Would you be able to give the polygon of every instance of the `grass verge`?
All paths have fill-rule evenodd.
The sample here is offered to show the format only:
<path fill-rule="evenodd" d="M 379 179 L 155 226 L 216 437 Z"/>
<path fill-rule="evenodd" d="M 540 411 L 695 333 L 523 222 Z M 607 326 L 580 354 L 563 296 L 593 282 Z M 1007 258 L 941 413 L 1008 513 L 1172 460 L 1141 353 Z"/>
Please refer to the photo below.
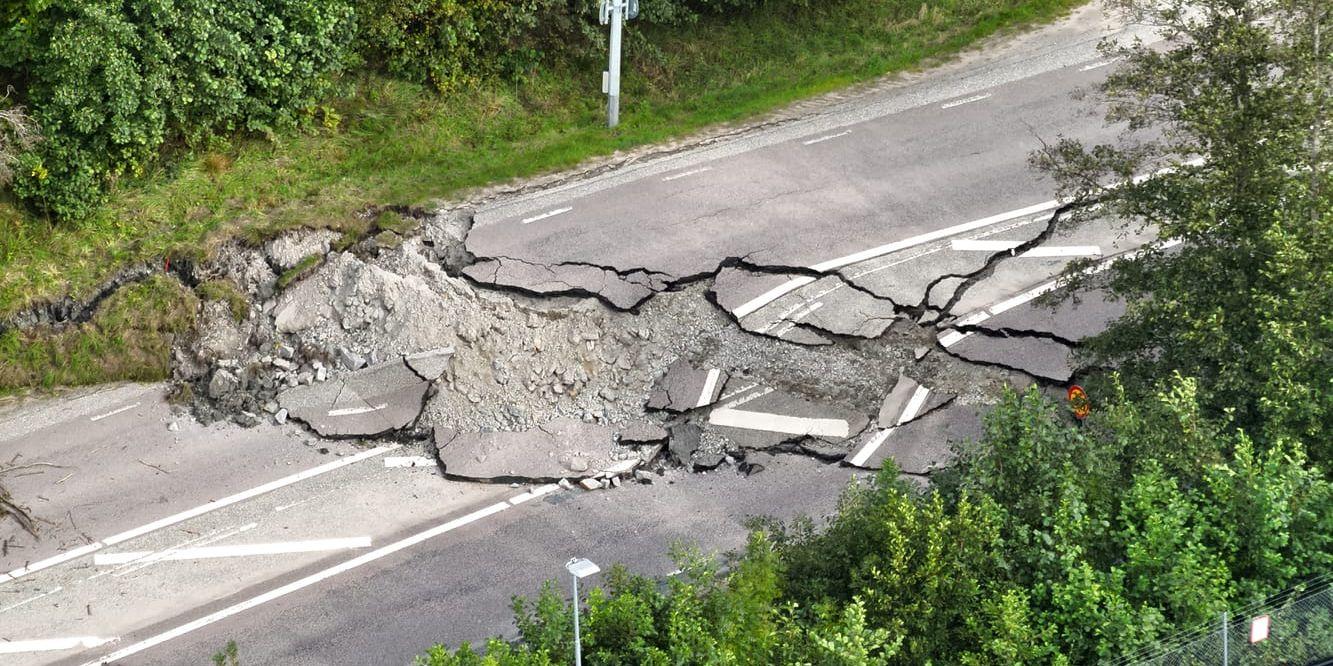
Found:
<path fill-rule="evenodd" d="M 555 65 L 520 82 L 491 82 L 445 99 L 420 86 L 366 75 L 342 81 L 346 94 L 332 103 L 340 120 L 336 127 L 266 140 L 239 140 L 213 153 L 186 157 L 116 187 L 110 206 L 78 225 L 53 225 L 26 215 L 9 201 L 0 203 L 0 318 L 48 298 L 86 295 L 120 268 L 134 262 L 159 263 L 164 255 L 202 258 L 223 241 L 237 236 L 256 243 L 286 228 L 303 226 L 355 231 L 368 225 L 355 214 L 375 204 L 415 205 L 490 183 L 570 167 L 588 158 L 688 134 L 706 126 L 745 119 L 794 101 L 952 54 L 1003 29 L 1049 20 L 1087 0 L 843 0 L 801 10 L 771 11 L 701 22 L 687 29 L 642 31 L 629 26 L 621 127 L 605 129 L 597 54 L 582 65 Z M 57 347 L 75 344 L 63 333 L 31 350 L 23 347 L 12 332 L 0 342 L 1 386 L 24 380 L 44 385 L 157 376 L 118 360 L 74 367 L 65 363 L 38 369 Z M 146 312 L 121 324 L 152 331 L 166 313 Z M 23 368 L 8 368 L 14 358 Z"/>
<path fill-rule="evenodd" d="M 24 388 L 87 384 L 113 380 L 153 381 L 168 377 L 170 370 L 170 354 L 174 336 L 188 333 L 194 327 L 198 302 L 196 296 L 172 277 L 155 275 L 141 282 L 121 288 L 104 302 L 90 321 L 58 330 L 7 331 L 0 336 L 0 394 Z"/>

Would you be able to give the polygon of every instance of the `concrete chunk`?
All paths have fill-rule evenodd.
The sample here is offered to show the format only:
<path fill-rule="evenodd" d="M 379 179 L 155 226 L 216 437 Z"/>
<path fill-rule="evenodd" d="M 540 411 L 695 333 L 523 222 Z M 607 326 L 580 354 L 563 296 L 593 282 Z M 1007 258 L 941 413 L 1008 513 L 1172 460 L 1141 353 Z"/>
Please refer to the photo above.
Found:
<path fill-rule="evenodd" d="M 304 422 L 320 435 L 326 437 L 373 437 L 404 428 L 414 422 L 422 411 L 429 384 L 400 361 L 393 361 L 348 374 L 333 381 L 297 386 L 279 394 L 278 402 L 291 418 Z"/>
<path fill-rule="evenodd" d="M 435 381 L 446 372 L 454 352 L 453 347 L 441 347 L 405 356 L 404 360 L 411 369 L 427 381 Z"/>
<path fill-rule="evenodd" d="M 684 359 L 678 359 L 668 367 L 663 376 L 657 381 L 646 405 L 648 409 L 660 410 L 678 413 L 713 404 L 721 394 L 729 377 L 727 373 L 715 368 L 703 370 L 696 368 Z"/>
<path fill-rule="evenodd" d="M 642 462 L 631 450 L 615 445 L 610 428 L 564 417 L 525 431 L 513 432 L 487 432 L 459 434 L 449 429 L 437 428 L 434 434 L 437 458 L 449 478 L 498 483 L 525 482 L 552 483 L 562 478 L 573 479 L 598 477 L 610 473 L 627 473 Z"/>

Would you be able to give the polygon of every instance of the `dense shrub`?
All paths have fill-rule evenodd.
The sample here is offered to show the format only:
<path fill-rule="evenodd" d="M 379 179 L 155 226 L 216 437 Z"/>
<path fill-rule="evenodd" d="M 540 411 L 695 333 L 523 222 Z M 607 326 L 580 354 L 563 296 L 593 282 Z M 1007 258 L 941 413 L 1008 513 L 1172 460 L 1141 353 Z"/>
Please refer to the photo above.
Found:
<path fill-rule="evenodd" d="M 0 73 L 17 82 L 48 139 L 21 157 L 13 191 L 37 209 L 62 219 L 86 216 L 101 199 L 108 184 L 120 176 L 139 173 L 167 142 L 197 144 L 216 134 L 239 130 L 264 131 L 290 125 L 320 96 L 325 74 L 339 67 L 354 24 L 350 4 L 336 0 L 69 0 L 36 9 L 8 29 L 6 49 L 0 54 Z"/>

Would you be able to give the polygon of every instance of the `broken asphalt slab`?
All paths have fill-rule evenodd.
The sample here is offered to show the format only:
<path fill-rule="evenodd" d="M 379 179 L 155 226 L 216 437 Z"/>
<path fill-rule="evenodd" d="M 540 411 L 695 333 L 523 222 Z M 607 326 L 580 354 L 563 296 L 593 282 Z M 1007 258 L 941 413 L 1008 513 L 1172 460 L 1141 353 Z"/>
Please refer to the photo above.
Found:
<path fill-rule="evenodd" d="M 716 368 L 702 370 L 696 368 L 684 359 L 678 359 L 669 366 L 664 374 L 656 383 L 645 406 L 649 409 L 679 413 L 713 404 L 721 394 L 729 378 L 729 374 Z"/>
<path fill-rule="evenodd" d="M 823 345 L 832 342 L 820 332 L 834 335 L 873 338 L 882 335 L 897 318 L 895 303 L 887 298 L 881 298 L 854 287 L 837 275 L 818 278 L 799 272 L 784 274 L 728 266 L 719 271 L 710 290 L 710 296 L 716 304 L 735 318 L 744 330 L 807 345 Z"/>
<path fill-rule="evenodd" d="M 1034 377 L 1060 383 L 1069 381 L 1074 371 L 1071 347 L 1051 339 L 1039 337 L 997 334 L 973 333 L 945 347 L 948 353 L 969 362 L 991 365 L 1019 371 Z M 949 329 L 941 334 L 942 343 L 956 333 Z"/>
<path fill-rule="evenodd" d="M 885 398 L 878 414 L 877 423 L 880 428 L 886 428 L 907 423 L 951 402 L 956 395 L 933 390 L 920 384 L 910 377 L 900 374 L 895 386 Z"/>
<path fill-rule="evenodd" d="M 708 417 L 708 427 L 739 447 L 749 449 L 770 449 L 798 443 L 805 438 L 819 439 L 829 443 L 845 446 L 846 441 L 867 427 L 869 420 L 865 415 L 845 408 L 805 399 L 769 388 L 756 386 L 711 411 Z"/>
<path fill-rule="evenodd" d="M 577 479 L 629 473 L 643 461 L 635 450 L 615 444 L 612 428 L 563 417 L 526 431 L 459 433 L 449 428 L 436 428 L 434 434 L 435 456 L 445 476 L 452 479 L 497 483 L 550 483 L 565 479 Z"/>
<path fill-rule="evenodd" d="M 375 437 L 405 428 L 416 421 L 422 410 L 431 383 L 411 369 L 404 360 L 398 359 L 344 375 L 330 381 L 295 387 L 278 394 L 278 403 L 292 418 L 305 423 L 322 437 Z"/>
<path fill-rule="evenodd" d="M 900 426 L 869 431 L 860 438 L 853 452 L 844 460 L 848 465 L 869 469 L 881 469 L 886 458 L 892 458 L 901 471 L 908 474 L 924 475 L 951 464 L 954 458 L 954 443 L 975 441 L 984 433 L 981 414 L 977 407 L 951 404 Z"/>

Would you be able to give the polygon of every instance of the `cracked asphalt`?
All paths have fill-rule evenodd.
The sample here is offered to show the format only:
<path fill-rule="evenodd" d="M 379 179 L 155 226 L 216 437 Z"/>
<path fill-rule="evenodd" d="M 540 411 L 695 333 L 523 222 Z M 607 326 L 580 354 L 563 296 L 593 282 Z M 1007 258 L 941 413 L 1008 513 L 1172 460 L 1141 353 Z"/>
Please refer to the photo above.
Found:
<path fill-rule="evenodd" d="M 1094 45 L 1106 35 L 1129 38 L 1143 31 L 1110 24 L 1093 7 L 1066 20 L 917 76 L 693 147 L 657 153 L 543 187 L 440 213 L 398 248 L 334 254 L 322 238 L 325 266 L 280 296 L 254 304 L 278 342 L 265 351 L 264 397 L 240 399 L 244 363 L 220 352 L 193 376 L 218 404 L 262 405 L 258 428 L 198 424 L 172 410 L 161 387 L 123 387 L 21 404 L 0 413 L 0 441 L 37 468 L 9 486 L 43 521 L 48 539 L 0 532 L 0 664 L 195 664 L 235 639 L 245 662 L 295 664 L 402 663 L 431 645 L 513 634 L 507 600 L 561 574 L 560 563 L 573 554 L 666 576 L 665 551 L 674 539 L 717 550 L 742 545 L 748 515 L 827 515 L 843 488 L 891 461 L 921 485 L 954 456 L 950 443 L 977 438 L 986 403 L 1004 384 L 1055 387 L 1075 376 L 1077 345 L 1124 311 L 1097 291 L 1051 308 L 1039 302 L 1071 260 L 1086 260 L 1097 270 L 1153 240 L 1152 231 L 1122 235 L 1112 220 L 1063 226 L 1051 186 L 1026 166 L 1032 149 L 1061 135 L 1110 142 L 1121 132 L 1075 94 L 1107 73 Z"/>

